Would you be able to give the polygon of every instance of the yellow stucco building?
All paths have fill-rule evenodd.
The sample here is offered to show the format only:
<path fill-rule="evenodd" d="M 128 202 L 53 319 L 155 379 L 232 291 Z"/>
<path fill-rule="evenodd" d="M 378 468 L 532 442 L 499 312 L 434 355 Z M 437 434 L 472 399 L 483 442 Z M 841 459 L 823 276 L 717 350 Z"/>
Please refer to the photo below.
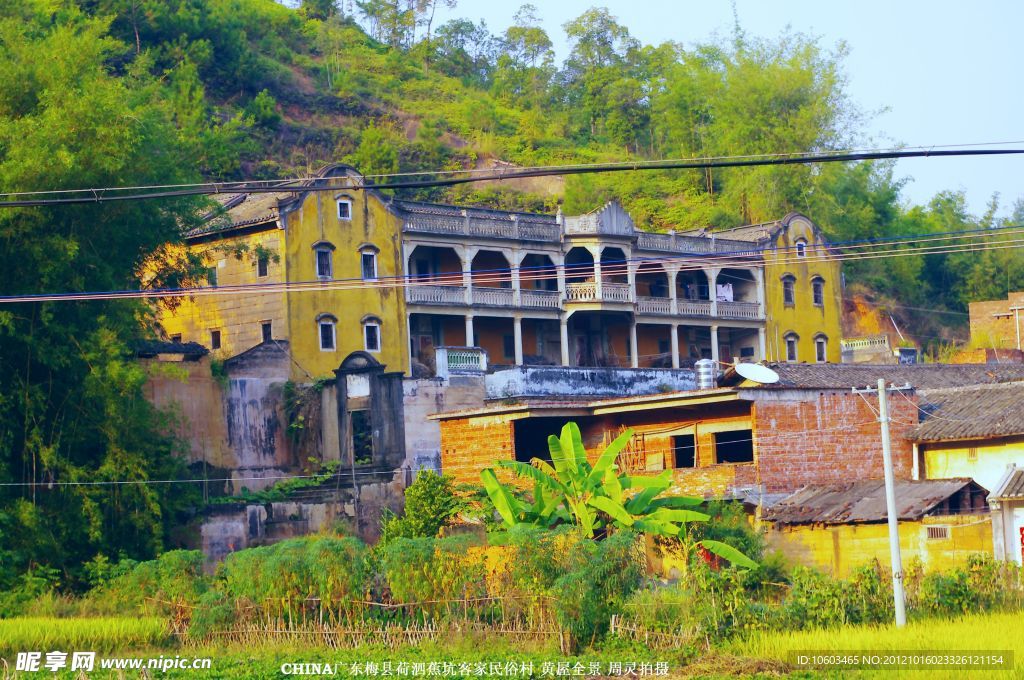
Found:
<path fill-rule="evenodd" d="M 840 351 L 842 304 L 842 280 L 841 265 L 818 226 L 806 216 L 798 213 L 790 213 L 779 221 L 716 231 L 722 238 L 755 242 L 762 253 L 764 265 L 766 320 L 766 357 L 769 361 L 817 363 L 840 361 Z"/>
<path fill-rule="evenodd" d="M 221 200 L 223 209 L 185 237 L 187 247 L 203 255 L 210 271 L 206 283 L 213 289 L 183 301 L 177 308 L 161 311 L 160 322 L 169 339 L 204 344 L 216 358 L 229 358 L 264 342 L 276 341 L 289 347 L 292 379 L 303 382 L 330 375 L 352 351 L 366 351 L 391 370 L 407 372 L 409 367 L 405 300 L 400 288 L 380 284 L 402 274 L 401 224 L 377 192 L 353 189 L 363 178 L 344 166 L 330 166 L 313 182 L 329 191 L 309 191 L 310 185 L 297 183 L 293 191 L 228 196 Z M 233 285 L 250 285 L 242 293 L 229 291 Z M 285 292 L 285 282 L 294 287 Z"/>

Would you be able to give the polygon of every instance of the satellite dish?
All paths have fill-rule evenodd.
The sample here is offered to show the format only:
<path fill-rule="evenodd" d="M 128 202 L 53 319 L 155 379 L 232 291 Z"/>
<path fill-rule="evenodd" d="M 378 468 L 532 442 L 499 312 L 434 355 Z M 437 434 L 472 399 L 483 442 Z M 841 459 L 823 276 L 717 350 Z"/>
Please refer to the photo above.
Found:
<path fill-rule="evenodd" d="M 746 379 L 763 384 L 770 384 L 778 382 L 781 379 L 777 372 L 763 365 L 751 363 L 737 363 L 734 367 L 735 372 Z"/>

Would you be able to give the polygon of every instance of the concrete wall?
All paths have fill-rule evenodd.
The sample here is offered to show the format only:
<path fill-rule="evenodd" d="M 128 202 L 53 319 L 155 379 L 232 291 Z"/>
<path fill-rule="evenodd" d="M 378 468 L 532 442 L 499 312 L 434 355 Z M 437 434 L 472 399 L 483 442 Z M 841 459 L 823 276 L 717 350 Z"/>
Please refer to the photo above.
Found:
<path fill-rule="evenodd" d="M 263 504 L 215 506 L 201 523 L 199 548 L 204 552 L 209 571 L 229 553 L 246 548 L 271 544 L 287 539 L 327 530 L 340 522 L 353 530 L 364 540 L 371 542 L 378 540 L 381 513 L 385 507 L 399 513 L 404 505 L 404 480 L 402 474 L 396 474 L 395 479 L 389 482 L 362 484 L 359 488 L 357 497 L 353 497 L 350 489 L 343 489 L 339 499 L 314 502 L 279 502 Z"/>
<path fill-rule="evenodd" d="M 696 388 L 695 372 L 688 369 L 646 369 L 539 367 L 516 367 L 493 372 L 486 377 L 486 399 L 502 399 L 522 397 L 579 397 L 583 396 L 608 397 L 636 396 L 661 392 L 691 390 Z"/>
<path fill-rule="evenodd" d="M 944 479 L 958 477 L 969 477 L 989 491 L 994 491 L 1006 473 L 1007 466 L 1011 464 L 1024 465 L 1024 437 L 1009 437 L 998 439 L 973 441 L 924 443 L 919 444 L 920 455 L 923 461 L 923 479 Z"/>
<path fill-rule="evenodd" d="M 481 407 L 484 403 L 485 389 L 483 376 L 453 376 L 447 380 L 438 378 L 422 379 L 407 379 L 403 381 L 403 396 L 405 416 L 405 434 L 406 466 L 412 470 L 426 469 L 441 470 L 441 429 L 439 421 L 427 419 L 428 415 L 442 412 Z"/>
<path fill-rule="evenodd" d="M 839 363 L 840 359 L 842 301 L 841 268 L 838 260 L 823 258 L 829 252 L 824 249 L 825 239 L 815 225 L 806 217 L 798 216 L 791 219 L 788 227 L 782 229 L 768 249 L 764 251 L 765 268 L 766 324 L 766 354 L 770 361 L 786 361 L 784 336 L 791 331 L 799 336 L 797 361 L 814 363 L 816 359 L 814 341 L 816 335 L 823 334 L 828 338 L 827 357 L 829 362 Z M 795 276 L 795 305 L 784 304 L 782 278 L 787 275 Z M 824 280 L 824 304 L 820 306 L 813 305 L 811 281 L 816 275 Z M 806 258 L 797 258 L 795 247 L 798 238 L 807 242 Z"/>
<path fill-rule="evenodd" d="M 887 523 L 855 525 L 771 527 L 766 535 L 769 547 L 779 550 L 787 557 L 797 563 L 822 569 L 840 577 L 848 576 L 853 570 L 876 559 L 888 570 L 890 563 Z M 900 522 L 900 537 L 901 553 L 905 569 L 915 560 L 920 560 L 926 571 L 943 570 L 965 563 L 971 555 L 992 555 L 992 536 L 991 519 L 988 514 L 926 517 L 919 521 Z M 948 538 L 938 539 L 928 538 L 927 531 L 928 526 L 948 526 Z"/>

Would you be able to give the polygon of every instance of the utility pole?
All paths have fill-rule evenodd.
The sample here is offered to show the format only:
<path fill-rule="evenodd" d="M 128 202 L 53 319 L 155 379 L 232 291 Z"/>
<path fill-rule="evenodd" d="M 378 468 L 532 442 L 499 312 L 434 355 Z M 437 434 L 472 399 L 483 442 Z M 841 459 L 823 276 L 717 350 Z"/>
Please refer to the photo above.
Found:
<path fill-rule="evenodd" d="M 890 549 L 895 615 L 895 623 L 898 628 L 906 625 L 906 611 L 901 552 L 900 548 L 898 519 L 895 500 L 894 478 L 889 427 L 890 421 L 887 390 L 885 380 L 880 378 L 877 384 L 877 391 L 879 402 L 879 413 L 878 420 L 880 424 L 882 445 L 884 480 Z M 875 391 L 870 388 L 859 390 L 852 390 L 856 393 Z M 910 388 L 909 384 L 901 388 L 892 388 L 897 390 Z"/>

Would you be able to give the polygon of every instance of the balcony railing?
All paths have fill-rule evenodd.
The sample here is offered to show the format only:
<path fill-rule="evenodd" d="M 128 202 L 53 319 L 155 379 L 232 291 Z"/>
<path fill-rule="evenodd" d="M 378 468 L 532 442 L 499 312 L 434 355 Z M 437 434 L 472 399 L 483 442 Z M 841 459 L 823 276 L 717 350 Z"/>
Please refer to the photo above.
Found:
<path fill-rule="evenodd" d="M 560 309 L 561 295 L 559 291 L 538 290 L 522 289 L 520 295 L 521 306 L 527 308 L 552 309 Z"/>
<path fill-rule="evenodd" d="M 451 304 L 460 305 L 465 303 L 466 288 L 462 286 L 432 285 L 414 283 L 406 288 L 407 294 L 407 301 L 411 303 L 440 304 Z"/>
<path fill-rule="evenodd" d="M 560 228 L 558 224 L 529 219 L 510 219 L 506 217 L 464 216 L 445 214 L 411 214 L 406 217 L 404 231 L 409 232 L 449 235 L 457 235 L 530 241 L 551 242 L 557 243 L 560 239 Z"/>
<path fill-rule="evenodd" d="M 637 313 L 646 314 L 668 315 L 672 313 L 672 307 L 670 298 L 648 297 L 642 297 L 638 296 L 636 300 L 636 309 Z"/>
<path fill-rule="evenodd" d="M 707 237 L 684 236 L 669 234 L 638 232 L 637 245 L 637 250 L 645 250 L 687 253 L 733 253 L 739 255 L 757 255 L 758 251 L 749 242 Z"/>
<path fill-rule="evenodd" d="M 596 282 L 586 281 L 588 282 L 574 282 L 566 285 L 566 302 L 589 302 L 593 301 L 616 302 L 630 302 L 632 298 L 629 284 L 613 283 L 602 283 L 600 296 L 598 293 Z"/>
<path fill-rule="evenodd" d="M 708 317 L 712 317 L 712 309 L 710 300 L 677 300 L 678 315 L 683 316 Z"/>
<path fill-rule="evenodd" d="M 749 320 L 759 320 L 763 318 L 760 304 L 756 302 L 734 302 L 718 301 L 717 306 L 718 316 L 722 318 Z"/>
<path fill-rule="evenodd" d="M 474 305 L 505 307 L 510 307 L 514 305 L 514 291 L 510 288 L 506 288 L 475 286 L 472 290 L 472 300 Z"/>
<path fill-rule="evenodd" d="M 440 346 L 435 348 L 435 356 L 436 376 L 445 378 L 453 374 L 484 374 L 487 369 L 487 356 L 485 351 L 477 347 Z"/>

